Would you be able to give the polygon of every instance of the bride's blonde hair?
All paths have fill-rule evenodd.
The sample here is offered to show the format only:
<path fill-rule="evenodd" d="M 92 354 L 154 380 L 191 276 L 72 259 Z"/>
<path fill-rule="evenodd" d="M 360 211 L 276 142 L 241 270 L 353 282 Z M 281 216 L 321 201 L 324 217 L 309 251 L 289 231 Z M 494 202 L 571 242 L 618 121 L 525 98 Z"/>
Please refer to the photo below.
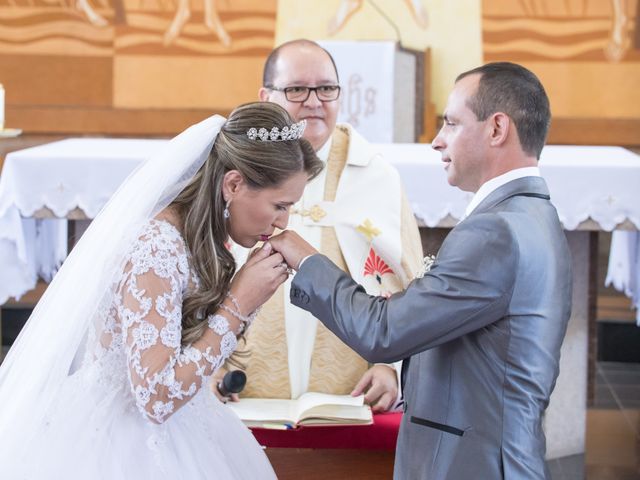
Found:
<path fill-rule="evenodd" d="M 208 158 L 190 182 L 171 204 L 180 216 L 183 235 L 191 256 L 191 266 L 195 271 L 200 281 L 198 288 L 185 296 L 182 311 L 182 344 L 187 345 L 200 338 L 207 326 L 206 317 L 218 310 L 228 291 L 230 283 L 236 269 L 235 261 L 225 244 L 228 240 L 227 221 L 223 214 L 225 203 L 222 192 L 223 177 L 229 170 L 238 170 L 251 188 L 260 189 L 277 187 L 295 173 L 305 171 L 310 179 L 316 176 L 323 168 L 323 163 L 319 160 L 310 144 L 304 139 L 273 142 L 250 139 L 246 134 L 250 128 L 266 128 L 269 132 L 273 126 L 281 129 L 294 123 L 289 114 L 277 104 L 266 102 L 256 102 L 240 106 L 232 112 L 218 134 Z"/>

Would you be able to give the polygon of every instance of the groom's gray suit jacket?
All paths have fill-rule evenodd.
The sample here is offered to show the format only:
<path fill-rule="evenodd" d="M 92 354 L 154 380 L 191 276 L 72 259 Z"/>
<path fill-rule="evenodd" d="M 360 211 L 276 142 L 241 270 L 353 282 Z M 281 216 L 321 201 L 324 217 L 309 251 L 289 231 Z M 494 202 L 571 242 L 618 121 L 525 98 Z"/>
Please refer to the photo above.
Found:
<path fill-rule="evenodd" d="M 388 299 L 370 296 L 323 255 L 308 257 L 293 280 L 291 299 L 294 304 L 312 313 L 347 344 L 371 362 L 392 362 L 410 357 L 409 365 L 403 373 L 405 408 L 396 452 L 395 479 L 472 480 L 549 478 L 544 459 L 545 439 L 541 422 L 558 374 L 560 349 L 571 310 L 571 259 L 566 240 L 543 178 L 527 177 L 511 181 L 493 192 L 447 236 L 430 271 Z"/>

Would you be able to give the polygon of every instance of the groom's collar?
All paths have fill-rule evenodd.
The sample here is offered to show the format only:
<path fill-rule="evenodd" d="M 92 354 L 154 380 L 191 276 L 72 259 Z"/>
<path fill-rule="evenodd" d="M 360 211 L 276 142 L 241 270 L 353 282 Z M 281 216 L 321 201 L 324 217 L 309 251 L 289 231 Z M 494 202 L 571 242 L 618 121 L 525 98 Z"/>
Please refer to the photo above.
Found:
<path fill-rule="evenodd" d="M 538 167 L 525 167 L 512 170 L 491 179 L 484 183 L 478 190 L 467 207 L 465 213 L 465 217 L 467 217 L 493 192 L 502 186 L 515 179 L 526 177 L 541 177 L 540 172 Z"/>
<path fill-rule="evenodd" d="M 510 181 L 502 185 L 493 191 L 473 210 L 471 214 L 481 213 L 489 210 L 508 198 L 515 196 L 527 196 L 540 198 L 550 200 L 549 191 L 545 181 L 542 177 L 530 176 L 525 176 Z"/>

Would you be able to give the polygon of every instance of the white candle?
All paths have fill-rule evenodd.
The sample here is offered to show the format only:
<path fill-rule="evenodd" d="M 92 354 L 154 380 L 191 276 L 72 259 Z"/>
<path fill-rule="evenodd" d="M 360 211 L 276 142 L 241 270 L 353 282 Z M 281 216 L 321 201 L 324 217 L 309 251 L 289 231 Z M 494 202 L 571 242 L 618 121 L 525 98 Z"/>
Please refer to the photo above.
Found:
<path fill-rule="evenodd" d="M 5 103 L 4 99 L 5 95 L 4 89 L 2 84 L 0 82 L 0 130 L 1 132 L 4 128 L 4 113 L 5 107 L 4 103 Z"/>

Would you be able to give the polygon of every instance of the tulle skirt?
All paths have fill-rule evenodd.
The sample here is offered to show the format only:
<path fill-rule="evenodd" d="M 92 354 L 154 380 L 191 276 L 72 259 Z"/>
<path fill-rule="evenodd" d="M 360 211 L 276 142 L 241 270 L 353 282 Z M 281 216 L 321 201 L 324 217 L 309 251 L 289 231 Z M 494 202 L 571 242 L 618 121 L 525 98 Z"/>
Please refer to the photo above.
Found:
<path fill-rule="evenodd" d="M 136 408 L 127 386 L 108 388 L 74 375 L 70 377 L 52 411 L 47 413 L 41 432 L 34 438 L 28 439 L 17 454 L 4 459 L 0 467 L 0 477 L 10 479 L 61 479 L 104 480 L 145 479 L 153 480 L 246 479 L 272 479 L 275 475 L 262 448 L 235 414 L 213 396 L 208 387 L 202 388 L 196 396 L 161 425 L 150 423 Z M 11 440 L 4 437 L 3 443 Z"/>

